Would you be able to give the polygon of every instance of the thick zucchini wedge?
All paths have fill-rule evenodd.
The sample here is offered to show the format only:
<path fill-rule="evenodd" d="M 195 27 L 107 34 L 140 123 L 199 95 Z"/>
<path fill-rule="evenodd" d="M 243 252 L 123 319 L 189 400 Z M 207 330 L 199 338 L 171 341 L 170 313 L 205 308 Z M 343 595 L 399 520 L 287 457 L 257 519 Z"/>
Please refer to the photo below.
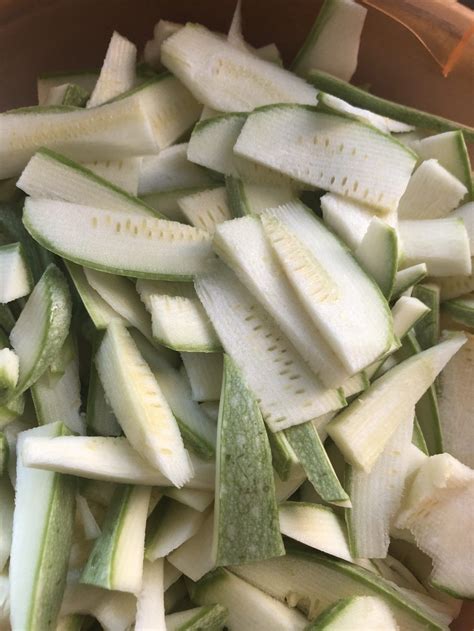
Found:
<path fill-rule="evenodd" d="M 384 601 L 378 597 L 368 596 L 355 596 L 340 600 L 330 606 L 325 610 L 307 627 L 306 631 L 341 631 L 345 629 L 353 631 L 365 631 L 369 629 L 384 631 L 398 631 L 400 628 L 390 609 Z"/>

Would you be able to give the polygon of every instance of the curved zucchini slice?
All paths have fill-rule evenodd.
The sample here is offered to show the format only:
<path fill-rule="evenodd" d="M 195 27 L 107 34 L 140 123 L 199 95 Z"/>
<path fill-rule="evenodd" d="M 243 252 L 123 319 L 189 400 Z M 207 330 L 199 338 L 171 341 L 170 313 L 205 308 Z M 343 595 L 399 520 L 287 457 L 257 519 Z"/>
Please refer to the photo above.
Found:
<path fill-rule="evenodd" d="M 28 198 L 25 203 L 23 219 L 25 226 L 35 240 L 47 249 L 73 262 L 95 269 L 126 276 L 173 280 L 189 280 L 196 274 L 203 271 L 211 250 L 211 235 L 194 227 L 166 220 L 142 217 L 126 212 L 108 212 L 107 210 L 52 200 L 36 200 Z"/>
<path fill-rule="evenodd" d="M 386 223 L 377 218 L 373 218 L 360 244 L 355 252 L 355 256 L 364 271 L 376 281 L 384 296 L 389 300 L 395 283 L 399 255 L 397 231 Z"/>
<path fill-rule="evenodd" d="M 249 215 L 259 215 L 266 209 L 275 207 L 285 203 L 292 202 L 295 198 L 295 192 L 291 186 L 282 183 L 278 186 L 261 184 L 244 181 L 236 177 L 230 176 L 226 176 L 226 188 L 229 205 L 232 211 L 233 216 L 238 217 Z"/>
<path fill-rule="evenodd" d="M 421 263 L 407 267 L 396 272 L 391 299 L 399 298 L 404 292 L 408 291 L 426 277 L 428 272 L 426 263 Z"/>
<path fill-rule="evenodd" d="M 177 203 L 183 215 L 190 224 L 198 228 L 206 230 L 210 233 L 214 233 L 216 228 L 219 224 L 232 218 L 232 214 L 227 201 L 227 192 L 225 187 L 216 187 L 218 188 L 209 189 L 185 196 L 179 198 Z"/>
<path fill-rule="evenodd" d="M 307 627 L 306 631 L 342 631 L 345 629 L 353 631 L 365 631 L 368 629 L 383 631 L 399 631 L 399 627 L 395 618 L 387 604 L 380 598 L 373 596 L 356 596 L 339 600 L 325 610 Z"/>
<path fill-rule="evenodd" d="M 27 302 L 10 334 L 10 339 L 12 346 L 19 358 L 20 366 L 19 378 L 14 392 L 16 397 L 29 388 L 46 370 L 62 347 L 68 333 L 71 316 L 71 303 L 69 291 L 66 281 L 61 271 L 54 265 L 50 265 L 45 272 L 29 297 Z"/>
<path fill-rule="evenodd" d="M 219 604 L 203 606 L 188 610 L 167 615 L 166 618 L 166 627 L 167 631 L 199 631 L 203 629 L 207 631 L 220 631 L 224 628 L 228 613 L 225 607 Z"/>
<path fill-rule="evenodd" d="M 164 559 L 160 558 L 153 562 L 145 560 L 143 567 L 143 578 L 142 585 L 137 597 L 137 610 L 135 623 L 134 627 L 135 631 L 147 631 L 151 629 L 155 631 L 169 631 L 165 619 L 165 608 L 164 595 L 165 591 L 164 580 Z"/>

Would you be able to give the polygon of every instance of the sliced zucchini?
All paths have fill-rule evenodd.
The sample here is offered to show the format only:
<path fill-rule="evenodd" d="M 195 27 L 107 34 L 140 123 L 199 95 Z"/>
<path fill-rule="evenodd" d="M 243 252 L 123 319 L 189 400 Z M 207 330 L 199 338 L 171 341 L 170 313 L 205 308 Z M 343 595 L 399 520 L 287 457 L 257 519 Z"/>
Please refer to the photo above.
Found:
<path fill-rule="evenodd" d="M 134 628 L 137 631 L 148 631 L 152 629 L 155 631 L 167 631 L 167 625 L 165 621 L 164 584 L 164 559 L 158 559 L 153 562 L 145 560 L 143 568 L 143 579 L 142 586 L 137 598 L 137 610 Z"/>
<path fill-rule="evenodd" d="M 95 355 L 97 348 L 94 348 L 89 374 L 88 392 L 87 396 L 86 415 L 86 423 L 88 434 L 93 434 L 101 436 L 109 436 L 116 437 L 122 435 L 123 431 L 106 399 L 104 390 L 99 378 L 95 363 Z"/>
<path fill-rule="evenodd" d="M 364 271 L 376 281 L 384 296 L 388 299 L 391 295 L 394 285 L 397 271 L 398 259 L 398 242 L 397 231 L 385 222 L 377 218 L 373 218 L 360 244 L 355 251 L 354 256 L 360 264 Z"/>
<path fill-rule="evenodd" d="M 233 270 L 245 286 L 262 305 L 313 371 L 327 387 L 339 387 L 352 375 L 342 364 L 323 336 L 304 309 L 298 303 L 297 295 L 290 283 L 283 274 L 278 258 L 273 252 L 261 223 L 256 217 L 244 217 L 226 223 L 218 227 L 214 236 L 213 245 L 215 251 Z M 262 217 L 265 226 L 266 217 Z M 308 344 L 310 338 L 312 343 Z"/>
<path fill-rule="evenodd" d="M 12 540 L 13 521 L 14 507 L 15 503 L 14 498 L 14 491 L 7 475 L 0 476 L 0 571 L 4 571 L 5 567 L 10 556 Z"/>
<path fill-rule="evenodd" d="M 98 78 L 87 105 L 88 108 L 98 106 L 123 93 L 132 88 L 136 80 L 135 69 L 137 53 L 137 49 L 135 45 L 127 39 L 114 31 L 108 47 L 104 61 Z"/>
<path fill-rule="evenodd" d="M 18 382 L 19 374 L 19 359 L 17 354 L 9 348 L 2 348 L 0 351 L 0 396 L 10 398 L 10 395 L 14 390 Z"/>
<path fill-rule="evenodd" d="M 282 185 L 278 186 L 259 184 L 244 181 L 234 176 L 226 176 L 226 187 L 228 200 L 234 216 L 237 217 L 248 215 L 258 215 L 267 209 L 275 207 L 294 200 L 296 194 L 290 185 Z"/>
<path fill-rule="evenodd" d="M 474 472 L 448 454 L 440 454 L 429 458 L 420 466 L 409 488 L 395 522 L 396 528 L 407 529 L 414 535 L 418 547 L 430 556 L 433 562 L 433 569 L 429 580 L 433 586 L 458 598 L 474 598 L 474 568 L 469 558 L 470 548 L 465 535 L 472 527 L 474 500 Z"/>
<path fill-rule="evenodd" d="M 137 593 L 142 585 L 145 535 L 145 529 L 151 488 L 142 486 L 118 485 L 115 491 L 102 527 L 102 533 L 96 540 L 92 551 L 81 575 L 80 582 L 84 584 L 92 585 L 106 589 Z"/>
<path fill-rule="evenodd" d="M 213 605 L 203 606 L 180 612 L 173 613 L 166 616 L 166 627 L 167 631 L 199 631 L 203 629 L 207 631 L 220 631 L 224 628 L 228 613 L 226 608 L 218 603 Z"/>
<path fill-rule="evenodd" d="M 125 438 L 105 437 L 69 437 L 55 440 L 34 438 L 25 442 L 23 458 L 27 466 L 65 473 L 91 479 L 123 483 L 170 487 L 170 481 L 158 470 L 152 467 L 133 449 Z M 187 487 L 207 491 L 214 489 L 215 466 L 192 457 L 194 477 L 187 483 Z"/>
<path fill-rule="evenodd" d="M 212 510 L 197 533 L 168 556 L 168 561 L 185 575 L 193 581 L 197 581 L 210 571 L 215 567 L 212 552 L 214 515 Z"/>
<path fill-rule="evenodd" d="M 336 474 L 316 429 L 311 421 L 285 430 L 285 434 L 300 463 L 303 467 L 310 482 L 321 497 L 328 502 L 343 506 L 350 506 L 350 501 Z"/>
<path fill-rule="evenodd" d="M 83 89 L 89 96 L 92 91 L 98 78 L 98 71 L 87 71 L 64 73 L 53 73 L 40 75 L 37 79 L 37 86 L 38 102 L 39 106 L 47 104 L 48 95 L 51 89 L 66 84 L 73 84 Z"/>
<path fill-rule="evenodd" d="M 198 295 L 220 338 L 225 350 L 241 370 L 250 388 L 256 396 L 266 422 L 274 432 L 311 419 L 338 408 L 344 404 L 338 391 L 325 389 L 298 356 L 287 339 L 257 302 L 224 264 L 216 261 L 206 274 L 196 279 L 195 285 Z M 253 352 L 248 354 L 246 340 L 251 340 Z"/>
<path fill-rule="evenodd" d="M 278 511 L 274 492 L 271 453 L 262 416 L 255 398 L 245 382 L 242 373 L 226 354 L 224 358 L 224 375 L 218 425 L 218 437 L 216 469 L 216 494 L 215 498 L 213 552 L 217 566 L 246 563 L 282 555 L 285 551 L 278 526 Z"/>
<path fill-rule="evenodd" d="M 434 219 L 446 217 L 458 206 L 469 190 L 463 183 L 435 159 L 430 159 L 422 162 L 410 179 L 407 187 L 399 203 L 398 211 L 400 219 Z"/>
<path fill-rule="evenodd" d="M 355 596 L 339 600 L 335 603 L 326 609 L 307 627 L 307 631 L 365 631 L 368 629 L 375 631 L 397 631 L 400 629 L 390 609 L 382 598 L 370 596 Z"/>
<path fill-rule="evenodd" d="M 443 302 L 443 308 L 444 312 L 448 313 L 453 320 L 469 328 L 474 328 L 474 292 L 466 295 L 465 296 Z"/>
<path fill-rule="evenodd" d="M 366 8 L 351 0 L 326 0 L 320 10 L 308 36 L 292 63 L 292 70 L 301 76 L 307 76 L 310 71 L 317 69 L 327 72 L 345 81 L 350 81 L 356 69 L 360 40 L 367 12 Z"/>
<path fill-rule="evenodd" d="M 161 62 L 186 85 L 200 102 L 217 110 L 225 112 L 250 111 L 256 107 L 276 102 L 305 103 L 310 104 L 315 103 L 318 92 L 301 79 L 272 63 L 264 60 L 249 52 L 238 49 L 201 25 L 189 23 L 162 44 L 161 55 Z"/>
<path fill-rule="evenodd" d="M 206 517 L 206 513 L 197 511 L 190 507 L 169 498 L 163 498 L 148 519 L 145 554 L 147 560 L 153 562 L 160 558 L 164 558 L 170 553 L 192 537 L 198 532 Z"/>
<path fill-rule="evenodd" d="M 199 512 L 204 512 L 211 504 L 214 500 L 214 492 L 198 490 L 190 488 L 177 489 L 174 487 L 169 487 L 164 489 L 163 490 L 163 494 Z"/>
<path fill-rule="evenodd" d="M 425 304 L 430 310 L 425 317 L 415 325 L 415 334 L 420 346 L 424 350 L 438 343 L 440 334 L 439 310 L 440 308 L 440 291 L 437 285 L 430 283 L 418 284 L 413 288 L 412 296 Z"/>
<path fill-rule="evenodd" d="M 78 492 L 76 495 L 76 505 L 77 517 L 80 522 L 85 541 L 96 539 L 101 535 L 101 529 L 97 522 L 97 521 L 86 498 Z"/>
<path fill-rule="evenodd" d="M 429 136 L 418 141 L 414 149 L 423 160 L 435 159 L 467 187 L 472 200 L 473 190 L 470 161 L 468 152 L 462 131 L 458 130 Z"/>
<path fill-rule="evenodd" d="M 18 187 L 33 198 L 44 198 L 79 204 L 85 204 L 99 208 L 105 208 L 110 211 L 121 211 L 140 216 L 155 216 L 155 211 L 139 199 L 131 195 L 121 188 L 94 172 L 95 166 L 91 169 L 49 149 L 41 148 L 32 157 L 23 171 L 17 183 Z"/>
<path fill-rule="evenodd" d="M 75 500 L 76 484 L 73 478 L 56 473 L 32 469 L 22 460 L 22 450 L 27 440 L 36 439 L 50 440 L 54 437 L 65 435 L 65 427 L 60 423 L 53 423 L 21 433 L 17 446 L 18 454 L 15 509 L 13 520 L 13 533 L 10 566 L 10 586 L 11 626 L 16 629 L 55 629 L 65 587 L 68 561 L 72 540 L 75 510 Z"/>
<path fill-rule="evenodd" d="M 11 244 L 0 246 L 0 303 L 5 304 L 23 297 L 29 294 L 32 288 L 32 278 L 25 253 L 20 242 Z"/>
<path fill-rule="evenodd" d="M 462 274 L 451 276 L 433 278 L 430 280 L 440 287 L 440 297 L 442 302 L 463 296 L 473 291 L 474 291 L 474 272 L 468 275 Z M 471 263 L 474 267 L 473 259 L 471 259 Z"/>
<path fill-rule="evenodd" d="M 474 335 L 466 334 L 467 342 L 446 366 L 438 379 L 438 386 L 437 391 L 444 450 L 474 470 L 474 452 L 472 448 L 474 437 L 474 423 L 472 423 L 472 411 L 474 403 L 474 390 L 472 386 L 474 375 Z"/>
<path fill-rule="evenodd" d="M 388 304 L 374 282 L 366 276 L 344 246 L 304 205 L 295 203 L 269 211 L 261 216 L 264 229 L 287 276 L 307 312 L 350 374 L 358 372 L 389 350 L 393 342 L 392 319 Z M 346 316 L 349 311 L 352 315 L 349 321 Z"/>
<path fill-rule="evenodd" d="M 18 175 L 38 149 L 45 145 L 77 161 L 87 161 L 92 154 L 97 161 L 155 153 L 157 149 L 156 142 L 148 113 L 140 101 L 121 100 L 98 108 L 82 109 L 59 106 L 21 110 L 12 110 L 0 116 L 1 160 L 0 179 Z"/>
<path fill-rule="evenodd" d="M 298 459 L 286 436 L 284 431 L 274 432 L 268 430 L 267 433 L 271 452 L 272 464 L 279 478 L 283 481 L 287 481 L 289 478 L 295 466 L 299 465 Z"/>
<path fill-rule="evenodd" d="M 142 160 L 142 157 L 133 157 L 119 160 L 99 161 L 96 160 L 92 162 L 83 163 L 83 166 L 93 172 L 96 176 L 100 177 L 121 189 L 136 199 L 138 190 L 139 172 Z"/>
<path fill-rule="evenodd" d="M 452 335 L 436 346 L 414 356 L 396 366 L 374 382 L 366 391 L 328 424 L 327 431 L 343 454 L 347 462 L 369 473 L 386 445 L 400 424 L 406 419 L 417 402 L 451 358 L 466 341 L 465 335 L 459 333 Z M 403 397 L 399 398 L 402 390 Z"/>
<path fill-rule="evenodd" d="M 61 271 L 54 265 L 50 265 L 47 269 L 29 297 L 27 302 L 10 334 L 10 340 L 15 353 L 19 356 L 20 368 L 18 382 L 14 391 L 16 397 L 29 388 L 45 371 L 51 363 L 65 341 L 68 332 L 71 316 L 71 306 L 69 292 L 66 281 Z"/>
<path fill-rule="evenodd" d="M 237 631 L 246 631 L 257 628 L 261 631 L 294 631 L 303 630 L 307 623 L 306 618 L 298 611 L 289 607 L 256 588 L 224 568 L 219 568 L 203 578 L 192 588 L 191 597 L 196 604 L 207 605 L 217 602 L 227 608 L 228 612 L 227 625 Z"/>
<path fill-rule="evenodd" d="M 203 270 L 210 252 L 210 234 L 193 227 L 162 219 L 141 217 L 127 212 L 112 212 L 87 206 L 52 200 L 44 200 L 27 198 L 23 218 L 26 227 L 35 240 L 48 249 L 70 261 L 95 269 L 126 276 L 175 280 L 190 280 L 193 275 Z M 80 233 L 84 238 L 79 240 L 75 237 Z M 107 248 L 102 247 L 107 243 Z"/>
<path fill-rule="evenodd" d="M 234 148 L 236 154 L 282 173 L 306 184 L 347 196 L 384 212 L 395 210 L 404 191 L 416 162 L 415 154 L 392 138 L 366 125 L 342 116 L 320 112 L 313 108 L 294 105 L 277 105 L 258 110 L 248 116 Z"/>
<path fill-rule="evenodd" d="M 381 98 L 364 89 L 351 84 L 327 73 L 317 70 L 312 70 L 309 75 L 309 81 L 317 88 L 347 101 L 356 107 L 361 107 L 383 116 L 388 116 L 398 121 L 424 129 L 435 130 L 440 132 L 461 130 L 467 142 L 474 142 L 474 128 L 449 120 L 445 118 Z"/>
<path fill-rule="evenodd" d="M 469 240 L 463 220 L 455 217 L 448 217 L 439 219 L 411 220 L 404 220 L 399 222 L 399 234 L 402 248 L 403 266 L 407 267 L 421 263 L 426 263 L 428 274 L 439 277 L 452 276 L 457 274 L 464 275 L 470 275 L 472 270 Z"/>
<path fill-rule="evenodd" d="M 96 355 L 96 366 L 107 398 L 119 422 L 134 448 L 155 467 L 161 470 L 171 481 L 174 486 L 181 487 L 192 477 L 192 466 L 182 440 L 176 420 L 155 377 L 139 352 L 133 339 L 122 325 L 112 322 L 109 326 Z"/>
<path fill-rule="evenodd" d="M 401 270 L 397 271 L 394 284 L 392 291 L 392 300 L 399 297 L 426 277 L 428 272 L 426 263 L 420 263 L 415 265 L 407 267 Z"/>
<path fill-rule="evenodd" d="M 279 509 L 280 529 L 283 534 L 310 547 L 342 559 L 353 562 L 353 558 L 350 551 L 346 527 L 342 521 L 330 507 L 319 504 L 304 502 L 287 501 L 280 504 Z"/>
<path fill-rule="evenodd" d="M 471 256 L 474 256 L 474 202 L 470 202 L 460 207 L 453 212 L 453 216 L 463 219 L 469 237 L 471 253 Z"/>
<path fill-rule="evenodd" d="M 223 370 L 223 355 L 220 353 L 183 353 L 181 355 L 185 370 L 191 386 L 193 400 L 198 401 L 217 401 L 220 397 L 222 384 Z"/>
<path fill-rule="evenodd" d="M 90 286 L 85 275 L 84 268 L 69 261 L 65 261 L 65 265 L 76 289 L 95 327 L 99 330 L 106 329 L 109 323 L 113 320 L 117 320 L 126 326 L 128 323 Z"/>
<path fill-rule="evenodd" d="M 227 202 L 227 192 L 225 187 L 212 188 L 179 198 L 177 203 L 183 215 L 190 224 L 198 228 L 204 229 L 213 234 L 216 228 L 219 224 L 232 218 L 231 211 Z"/>
<path fill-rule="evenodd" d="M 355 558 L 385 558 L 388 552 L 390 524 L 401 503 L 408 466 L 409 448 L 412 441 L 414 412 L 402 421 L 387 443 L 370 472 L 359 471 L 353 467 L 346 467 L 346 482 L 352 505 L 351 509 L 346 512 L 346 521 L 348 528 L 351 553 Z"/>

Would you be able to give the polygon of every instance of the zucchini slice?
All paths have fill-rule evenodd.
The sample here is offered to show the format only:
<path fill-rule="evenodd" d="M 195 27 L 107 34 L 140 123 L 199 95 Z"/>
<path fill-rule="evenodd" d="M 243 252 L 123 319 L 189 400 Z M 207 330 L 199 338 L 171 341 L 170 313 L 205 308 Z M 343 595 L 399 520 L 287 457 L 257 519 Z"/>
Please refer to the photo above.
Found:
<path fill-rule="evenodd" d="M 300 78 L 270 62 L 266 61 L 247 51 L 238 49 L 201 25 L 189 23 L 163 43 L 161 50 L 161 62 L 187 86 L 201 103 L 222 112 L 249 111 L 256 107 L 278 102 L 303 103 L 311 104 L 316 102 L 317 91 Z"/>
<path fill-rule="evenodd" d="M 132 88 L 136 80 L 135 71 L 137 52 L 136 46 L 127 39 L 116 32 L 114 32 L 110 41 L 100 73 L 89 100 L 87 104 L 87 108 L 99 106 Z"/>
<path fill-rule="evenodd" d="M 465 185 L 435 159 L 430 159 L 422 162 L 410 179 L 406 189 L 399 203 L 398 210 L 400 219 L 436 219 L 448 216 L 460 203 L 468 191 Z"/>
<path fill-rule="evenodd" d="M 228 613 L 226 608 L 218 603 L 213 605 L 203 606 L 180 612 L 173 613 L 166 616 L 166 627 L 167 631 L 199 631 L 203 629 L 207 631 L 220 631 L 224 628 Z"/>
<path fill-rule="evenodd" d="M 347 249 L 302 203 L 296 203 L 268 211 L 261 217 L 264 229 L 281 264 L 300 301 L 314 323 L 350 374 L 357 373 L 389 350 L 393 342 L 392 317 L 387 303 L 377 286 L 360 268 Z M 347 319 L 347 313 L 351 313 L 351 318 Z"/>
<path fill-rule="evenodd" d="M 77 204 L 85 204 L 93 207 L 104 208 L 110 211 L 120 211 L 142 216 L 155 216 L 155 211 L 139 199 L 131 195 L 111 182 L 97 174 L 91 169 L 49 149 L 40 148 L 29 161 L 17 182 L 17 186 L 27 194 L 34 198 L 52 199 Z"/>
<path fill-rule="evenodd" d="M 195 510 L 203 513 L 211 504 L 214 500 L 214 492 L 198 490 L 190 488 L 177 489 L 174 487 L 169 487 L 164 489 L 163 490 L 163 494 L 172 499 L 174 499 L 178 502 Z"/>
<path fill-rule="evenodd" d="M 342 116 L 321 112 L 308 106 L 288 105 L 276 105 L 257 110 L 249 115 L 234 147 L 236 154 L 309 185 L 347 196 L 384 212 L 395 210 L 408 182 L 416 161 L 416 155 L 389 136 L 369 126 Z"/>
<path fill-rule="evenodd" d="M 136 631 L 148 631 L 152 629 L 155 631 L 167 631 L 168 627 L 165 621 L 164 584 L 164 559 L 157 559 L 154 563 L 145 560 L 143 568 L 143 580 L 141 589 L 137 597 L 137 607 L 136 618 L 134 627 Z"/>
<path fill-rule="evenodd" d="M 138 190 L 139 173 L 142 157 L 132 157 L 119 160 L 103 161 L 99 161 L 95 160 L 92 162 L 83 163 L 83 166 L 91 171 L 97 176 L 116 186 L 127 193 L 134 198 L 136 198 Z"/>
<path fill-rule="evenodd" d="M 9 111 L 0 115 L 0 137 L 1 141 L 0 160 L 0 179 L 18 175 L 38 149 L 45 145 L 78 161 L 87 161 L 92 154 L 97 161 L 155 153 L 157 149 L 156 142 L 147 112 L 139 100 L 131 101 L 122 100 L 96 108 L 85 109 L 60 106 Z"/>
<path fill-rule="evenodd" d="M 397 271 L 392 291 L 392 299 L 398 298 L 415 286 L 426 277 L 428 272 L 426 263 L 420 263 L 415 265 L 407 267 L 401 270 Z"/>
<path fill-rule="evenodd" d="M 77 437 L 73 436 L 53 440 L 33 437 L 25 441 L 23 457 L 26 466 L 65 473 L 94 480 L 101 480 L 126 484 L 137 484 L 168 487 L 172 484 L 160 471 L 152 467 L 133 449 L 125 438 L 116 437 Z M 215 467 L 213 463 L 207 463 L 196 458 L 191 458 L 195 475 L 186 485 L 190 488 L 209 491 L 214 488 Z"/>
<path fill-rule="evenodd" d="M 89 378 L 86 409 L 86 419 L 87 433 L 93 435 L 119 437 L 123 432 L 109 404 L 106 400 L 104 390 L 99 378 L 95 363 L 95 354 L 98 346 L 94 346 L 89 373 Z"/>
<path fill-rule="evenodd" d="M 192 477 L 192 466 L 182 440 L 176 420 L 155 377 L 138 350 L 134 340 L 122 325 L 111 322 L 97 352 L 95 360 L 100 379 L 107 398 L 119 422 L 132 445 L 151 465 L 160 469 L 171 481 L 175 486 L 180 487 Z"/>
<path fill-rule="evenodd" d="M 26 255 L 20 243 L 14 243 L 0 246 L 0 303 L 5 304 L 23 297 L 29 294 L 32 288 L 32 277 L 28 265 Z"/>
<path fill-rule="evenodd" d="M 454 321 L 469 328 L 474 328 L 474 293 L 470 293 L 465 295 L 465 296 L 450 300 L 443 303 L 443 311 L 449 314 Z"/>
<path fill-rule="evenodd" d="M 316 68 L 349 82 L 356 69 L 361 35 L 367 13 L 367 9 L 352 0 L 326 0 L 320 10 L 308 36 L 296 56 L 292 64 L 292 70 L 301 76 L 305 76 Z"/>
<path fill-rule="evenodd" d="M 398 251 L 398 242 L 397 231 L 385 222 L 377 218 L 373 218 L 360 244 L 357 248 L 354 254 L 364 271 L 376 281 L 384 296 L 388 299 L 391 295 L 394 286 L 397 270 L 399 252 Z"/>
<path fill-rule="evenodd" d="M 71 316 L 71 306 L 69 290 L 65 279 L 61 271 L 54 265 L 50 265 L 36 285 L 10 334 L 10 341 L 12 346 L 19 358 L 20 366 L 19 378 L 14 392 L 16 397 L 29 388 L 45 371 L 52 362 L 63 344 L 68 333 Z"/>
<path fill-rule="evenodd" d="M 145 536 L 145 529 L 151 488 L 142 486 L 118 485 L 115 491 L 102 527 L 102 533 L 96 540 L 92 551 L 81 575 L 80 582 L 84 584 L 92 585 L 106 589 L 137 593 L 142 585 Z"/>
<path fill-rule="evenodd" d="M 206 230 L 212 234 L 218 225 L 232 218 L 231 211 L 227 202 L 227 192 L 225 187 L 217 187 L 181 197 L 177 201 L 179 207 L 183 215 L 190 224 L 198 228 Z"/>
<path fill-rule="evenodd" d="M 210 251 L 210 234 L 193 227 L 162 219 L 142 217 L 126 212 L 112 212 L 102 209 L 59 201 L 27 198 L 25 205 L 23 219 L 28 232 L 44 247 L 70 261 L 95 269 L 126 276 L 173 280 L 189 280 L 196 274 L 204 270 Z M 82 235 L 82 239 L 77 239 L 78 234 Z"/>
<path fill-rule="evenodd" d="M 222 385 L 223 371 L 223 355 L 220 353 L 182 353 L 181 355 L 185 370 L 191 386 L 193 400 L 198 401 L 217 401 L 220 397 Z"/>
<path fill-rule="evenodd" d="M 55 629 L 65 587 L 68 561 L 72 540 L 75 511 L 76 482 L 73 478 L 57 473 L 36 470 L 28 467 L 22 459 L 22 449 L 28 439 L 51 440 L 54 436 L 63 436 L 67 429 L 60 423 L 53 423 L 21 433 L 17 447 L 19 456 L 17 466 L 16 499 L 13 523 L 13 533 L 10 566 L 10 590 L 11 624 L 14 629 Z"/>
<path fill-rule="evenodd" d="M 474 272 L 468 275 L 462 274 L 451 276 L 433 278 L 430 280 L 440 287 L 440 296 L 442 302 L 463 296 L 473 291 L 474 291 Z M 474 266 L 473 258 L 471 258 L 471 264 Z"/>
<path fill-rule="evenodd" d="M 182 28 L 183 24 L 160 19 L 155 25 L 153 31 L 153 38 L 146 42 L 144 50 L 144 61 L 156 71 L 161 71 L 163 68 L 161 62 L 161 47 L 164 41 L 170 36 Z"/>
<path fill-rule="evenodd" d="M 9 398 L 11 393 L 13 392 L 18 382 L 19 372 L 19 358 L 15 352 L 8 348 L 2 348 L 0 351 L 0 396 Z"/>
<path fill-rule="evenodd" d="M 235 217 L 239 217 L 247 215 L 258 215 L 267 209 L 275 207 L 285 203 L 289 203 L 295 199 L 295 192 L 291 186 L 282 184 L 278 186 L 259 184 L 244 181 L 234 176 L 226 176 L 226 188 L 228 200 L 232 212 Z"/>
<path fill-rule="evenodd" d="M 37 79 L 37 86 L 38 104 L 41 106 L 47 104 L 48 99 L 51 89 L 68 84 L 77 86 L 86 92 L 89 97 L 94 87 L 98 77 L 98 72 L 94 70 L 86 71 L 63 73 L 50 73 L 39 75 Z"/>
<path fill-rule="evenodd" d="M 377 380 L 358 398 L 328 424 L 327 431 L 343 454 L 347 462 L 369 473 L 386 445 L 397 428 L 409 415 L 414 406 L 454 354 L 461 348 L 466 341 L 465 335 L 459 333 L 452 335 L 439 344 L 408 359 L 390 370 Z M 402 390 L 403 397 L 399 398 Z"/>
<path fill-rule="evenodd" d="M 307 627 L 307 631 L 365 631 L 368 629 L 383 631 L 397 631 L 400 629 L 390 609 L 382 598 L 371 596 L 355 596 L 339 600 L 335 603 L 326 609 Z"/>
<path fill-rule="evenodd" d="M 453 216 L 463 219 L 466 229 L 468 233 L 470 244 L 471 256 L 474 256 L 474 202 L 470 202 L 460 207 L 453 212 Z"/>
<path fill-rule="evenodd" d="M 418 220 L 404 220 L 399 222 L 399 233 L 402 251 L 402 261 L 404 267 L 425 263 L 429 275 L 440 277 L 471 274 L 472 269 L 469 239 L 462 218 L 448 217 L 447 218 Z"/>
<path fill-rule="evenodd" d="M 206 274 L 197 278 L 195 284 L 197 293 L 226 351 L 241 370 L 250 388 L 256 396 L 266 422 L 272 431 L 277 431 L 306 421 L 341 407 L 344 403 L 338 391 L 325 389 L 295 351 L 290 343 L 273 321 L 228 268 L 217 260 Z M 251 340 L 253 352 L 248 354 L 246 340 Z"/>
<path fill-rule="evenodd" d="M 430 283 L 418 284 L 413 288 L 412 296 L 425 304 L 430 311 L 424 318 L 415 325 L 415 333 L 420 346 L 424 350 L 438 343 L 440 334 L 440 291 L 437 285 Z"/>
<path fill-rule="evenodd" d="M 218 425 L 218 444 L 217 449 L 213 552 L 217 566 L 246 563 L 282 555 L 285 551 L 278 526 L 278 510 L 274 493 L 271 453 L 262 416 L 254 396 L 245 382 L 242 373 L 226 354 L 224 358 L 224 374 Z"/>
<path fill-rule="evenodd" d="M 288 481 L 294 467 L 298 466 L 299 462 L 296 455 L 287 438 L 284 431 L 276 432 L 275 433 L 268 430 L 267 433 L 271 452 L 272 464 L 279 478 L 283 481 Z"/>
<path fill-rule="evenodd" d="M 320 70 L 311 70 L 308 80 L 318 89 L 343 99 L 355 106 L 363 108 L 383 116 L 388 116 L 398 121 L 424 129 L 435 130 L 440 132 L 461 130 L 467 142 L 474 142 L 474 128 L 463 125 L 457 122 L 381 98 L 367 91 Z"/>
<path fill-rule="evenodd" d="M 212 510 L 207 516 L 197 533 L 178 548 L 170 553 L 167 560 L 182 573 L 193 581 L 197 581 L 210 571 L 215 567 L 212 552 L 214 515 Z"/>
<path fill-rule="evenodd" d="M 213 604 L 217 601 L 228 609 L 227 626 L 236 631 L 246 631 L 257 628 L 261 631 L 301 631 L 307 626 L 307 620 L 300 612 L 287 606 L 223 568 L 219 568 L 203 578 L 192 588 L 191 597 L 196 604 L 205 605 Z"/>
<path fill-rule="evenodd" d="M 327 388 L 339 387 L 350 378 L 351 374 L 343 365 L 329 345 L 320 331 L 299 303 L 297 294 L 283 273 L 279 260 L 272 249 L 261 223 L 256 217 L 243 217 L 226 223 L 218 227 L 214 236 L 213 245 L 215 251 L 233 270 L 245 286 L 262 305 L 301 356 Z"/>

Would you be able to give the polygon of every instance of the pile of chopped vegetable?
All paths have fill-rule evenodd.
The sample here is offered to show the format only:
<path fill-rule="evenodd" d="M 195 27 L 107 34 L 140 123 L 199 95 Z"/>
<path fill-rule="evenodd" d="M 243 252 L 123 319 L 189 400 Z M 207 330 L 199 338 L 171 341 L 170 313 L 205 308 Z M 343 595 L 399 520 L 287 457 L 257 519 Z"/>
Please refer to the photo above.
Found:
<path fill-rule="evenodd" d="M 445 630 L 460 611 L 462 599 L 474 599 L 474 275 L 474 189 L 466 142 L 474 141 L 474 129 L 379 98 L 349 83 L 355 70 L 366 9 L 351 0 L 327 0 L 290 70 L 284 68 L 274 43 L 256 50 L 243 40 L 239 5 L 227 37 L 199 25 L 159 21 L 138 65 L 136 45 L 114 32 L 100 71 L 38 78 L 39 104 L 0 114 L 0 627 L 17 631 L 80 631 L 100 627 L 108 631 L 150 631 Z"/>

